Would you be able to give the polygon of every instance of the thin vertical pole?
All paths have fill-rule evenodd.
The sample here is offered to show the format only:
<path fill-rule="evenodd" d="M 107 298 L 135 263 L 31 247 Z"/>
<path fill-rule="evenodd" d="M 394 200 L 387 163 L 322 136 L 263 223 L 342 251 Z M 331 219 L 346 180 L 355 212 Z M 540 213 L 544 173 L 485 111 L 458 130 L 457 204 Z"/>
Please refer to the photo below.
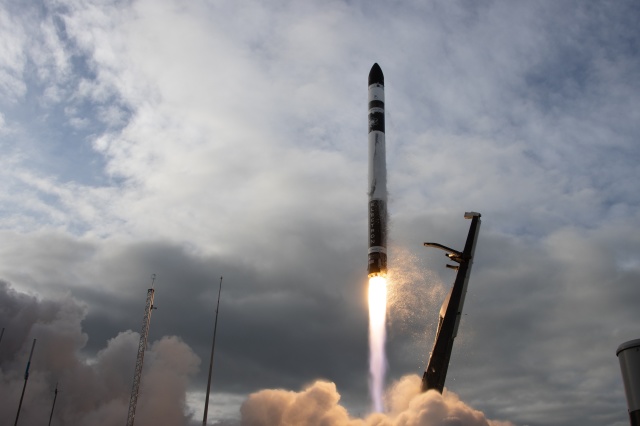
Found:
<path fill-rule="evenodd" d="M 56 387 L 54 392 L 54 396 L 53 403 L 50 415 L 48 426 L 52 425 L 51 424 L 52 418 L 54 411 L 56 401 L 58 392 L 58 383 L 56 383 Z"/>
<path fill-rule="evenodd" d="M 25 373 L 25 376 L 24 383 L 19 403 L 17 414 L 15 419 L 14 426 L 17 426 L 23 400 L 29 375 L 29 370 L 34 349 L 36 341 L 34 338 L 30 354 Z"/>
<path fill-rule="evenodd" d="M 207 387 L 205 405 L 204 410 L 203 421 L 202 425 L 206 426 L 208 411 L 209 401 L 210 387 L 211 383 L 214 353 L 216 337 L 219 307 L 221 290 L 222 282 L 223 277 L 220 277 L 220 281 L 218 298 L 215 318 L 213 338 L 211 353 L 209 370 Z"/>

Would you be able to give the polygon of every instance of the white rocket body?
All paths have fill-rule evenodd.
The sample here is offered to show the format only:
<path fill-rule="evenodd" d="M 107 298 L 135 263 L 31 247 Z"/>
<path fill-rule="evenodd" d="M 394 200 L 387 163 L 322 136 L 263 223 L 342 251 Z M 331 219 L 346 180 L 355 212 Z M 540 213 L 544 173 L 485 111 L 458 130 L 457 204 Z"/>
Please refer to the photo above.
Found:
<path fill-rule="evenodd" d="M 378 64 L 374 64 L 369 75 L 368 98 L 368 115 L 369 121 L 368 144 L 368 167 L 369 225 L 368 272 L 369 277 L 376 276 L 386 276 L 387 268 L 387 187 L 385 133 L 384 86 L 384 77 Z"/>

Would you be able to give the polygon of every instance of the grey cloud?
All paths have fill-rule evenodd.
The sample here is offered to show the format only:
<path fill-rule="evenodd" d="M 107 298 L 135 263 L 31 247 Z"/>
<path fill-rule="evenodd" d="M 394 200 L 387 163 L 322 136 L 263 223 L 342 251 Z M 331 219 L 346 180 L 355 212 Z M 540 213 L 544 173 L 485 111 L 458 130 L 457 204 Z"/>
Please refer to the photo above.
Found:
<path fill-rule="evenodd" d="M 356 247 L 333 247 L 322 239 L 311 234 L 308 241 L 314 241 L 313 250 L 304 249 L 288 255 L 291 268 L 288 272 L 264 270 L 236 260 L 190 254 L 181 247 L 158 242 L 127 244 L 87 242 L 82 244 L 54 235 L 35 237 L 12 237 L 22 253 L 34 253 L 28 260 L 34 267 L 25 275 L 5 264 L 3 273 L 23 283 L 36 283 L 44 295 L 68 290 L 89 306 L 83 324 L 90 329 L 86 350 L 90 355 L 102 348 L 107 339 L 123 329 L 139 327 L 146 290 L 150 284 L 150 273 L 156 273 L 155 310 L 150 333 L 152 340 L 166 334 L 179 334 L 203 359 L 208 358 L 219 276 L 224 275 L 216 360 L 224 367 L 215 375 L 220 384 L 238 392 L 244 392 L 268 385 L 294 387 L 318 377 L 328 377 L 347 387 L 349 383 L 361 388 L 366 385 L 366 330 L 365 283 L 358 272 L 365 267 L 365 258 Z M 56 243 L 56 262 L 45 254 L 50 237 Z M 356 263 L 350 261 L 352 253 L 363 259 Z M 5 252 L 7 259 L 18 254 Z M 55 271 L 68 271 L 62 277 Z M 79 249 L 84 255 L 76 257 Z M 41 247 L 45 252 L 38 254 Z"/>
<path fill-rule="evenodd" d="M 26 306 L 8 329 L 2 362 L 16 363 L 15 352 L 29 344 L 26 329 L 40 330 L 43 348 L 60 338 L 60 357 L 49 360 L 50 369 L 68 362 L 76 352 L 123 372 L 106 377 L 87 364 L 78 373 L 104 381 L 104 396 L 130 385 L 124 354 L 134 351 L 137 330 L 151 273 L 158 274 L 151 340 L 177 334 L 202 359 L 208 359 L 218 278 L 224 276 L 214 382 L 216 390 L 240 396 L 264 388 L 298 389 L 320 377 L 335 383 L 351 413 L 366 412 L 365 199 L 366 72 L 374 61 L 382 65 L 388 85 L 388 151 L 393 271 L 389 325 L 390 380 L 421 369 L 428 356 L 440 303 L 452 279 L 441 254 L 421 247 L 429 239 L 455 247 L 463 245 L 466 223 L 461 216 L 465 210 L 481 211 L 484 221 L 460 333 L 454 350 L 448 387 L 491 418 L 503 418 L 524 424 L 623 423 L 626 411 L 614 350 L 620 342 L 635 337 L 638 266 L 637 213 L 638 56 L 636 52 L 638 9 L 630 0 L 613 4 L 481 2 L 332 2 L 320 5 L 285 2 L 192 2 L 177 8 L 173 1 L 58 2 L 48 8 L 36 3 L 1 6 L 19 25 L 3 38 L 30 49 L 10 51 L 0 69 L 0 89 L 8 94 L 2 106 L 2 167 L 0 276 L 14 285 L 13 305 Z M 113 399 L 90 414 L 115 421 L 127 402 Z M 201 393 L 205 378 L 183 371 L 172 383 Z M 32 387 L 51 393 L 51 380 L 34 373 Z M 185 369 L 194 361 L 184 350 Z M 178 341 L 164 342 L 178 351 Z"/>
<path fill-rule="evenodd" d="M 86 309 L 70 297 L 57 300 L 43 301 L 12 290 L 6 282 L 2 282 L 0 294 L 2 310 L 0 319 L 6 330 L 1 347 L 0 393 L 4 402 L 0 407 L 0 414 L 4 419 L 14 418 L 24 379 L 23 375 L 33 338 L 36 343 L 23 405 L 20 415 L 20 424 L 29 425 L 40 424 L 48 418 L 56 382 L 60 389 L 54 413 L 55 421 L 68 424 L 116 425 L 126 420 L 129 397 L 139 338 L 138 334 L 130 331 L 124 332 L 109 340 L 106 347 L 98 352 L 95 357 L 88 359 L 81 353 L 87 338 L 80 328 Z M 198 370 L 199 358 L 178 337 L 165 337 L 151 344 L 145 359 L 145 368 L 136 418 L 136 424 L 156 424 L 168 419 L 173 424 L 186 424 L 185 399 L 188 378 Z"/>

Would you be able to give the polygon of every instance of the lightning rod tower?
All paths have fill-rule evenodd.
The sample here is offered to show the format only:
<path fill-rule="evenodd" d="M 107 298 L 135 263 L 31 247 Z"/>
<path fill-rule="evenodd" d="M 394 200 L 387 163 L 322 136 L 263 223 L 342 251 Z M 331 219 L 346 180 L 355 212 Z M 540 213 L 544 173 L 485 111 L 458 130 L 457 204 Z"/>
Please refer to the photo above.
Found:
<path fill-rule="evenodd" d="M 154 296 L 154 284 L 156 276 L 154 273 L 152 279 L 151 288 L 148 289 L 145 308 L 145 311 L 140 338 L 132 388 L 130 399 L 127 422 L 125 426 L 133 426 L 134 422 L 142 370 L 145 350 L 146 350 L 148 334 L 150 325 L 151 313 L 155 307 L 153 306 Z"/>
<path fill-rule="evenodd" d="M 220 280 L 218 299 L 216 310 L 214 328 L 212 347 L 210 361 L 208 379 L 206 395 L 204 411 L 203 420 L 203 426 L 206 426 L 207 420 L 209 401 L 211 382 L 213 364 L 215 345 L 217 328 L 217 324 L 220 298 L 222 282 L 223 277 L 221 275 Z"/>

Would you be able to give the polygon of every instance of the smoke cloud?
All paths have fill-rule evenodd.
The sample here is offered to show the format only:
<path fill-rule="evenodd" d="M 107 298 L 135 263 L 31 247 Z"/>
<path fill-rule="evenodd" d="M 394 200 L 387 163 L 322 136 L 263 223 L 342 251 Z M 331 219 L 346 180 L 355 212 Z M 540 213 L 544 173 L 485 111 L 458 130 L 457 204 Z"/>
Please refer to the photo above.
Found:
<path fill-rule="evenodd" d="M 442 396 L 435 391 L 420 393 L 420 378 L 414 375 L 404 377 L 394 384 L 386 395 L 388 413 L 374 413 L 363 419 L 352 418 L 344 407 L 339 404 L 340 396 L 334 383 L 323 381 L 317 381 L 300 392 L 280 390 L 263 390 L 250 395 L 241 407 L 241 426 L 420 426 L 513 426 L 512 422 L 490 420 L 481 412 L 470 407 L 461 401 L 457 395 L 446 390 Z"/>
<path fill-rule="evenodd" d="M 130 330 L 122 332 L 108 341 L 104 348 L 90 358 L 82 352 L 89 338 L 80 327 L 87 309 L 68 294 L 57 300 L 44 300 L 13 290 L 8 283 L 0 280 L 0 326 L 5 328 L 0 350 L 0 419 L 14 420 L 24 380 L 24 373 L 32 340 L 37 339 L 19 422 L 21 426 L 47 425 L 57 382 L 59 389 L 52 424 L 108 426 L 121 426 L 126 421 L 139 334 Z M 470 407 L 460 400 L 457 395 L 446 390 L 443 396 L 434 391 L 420 394 L 420 377 L 412 375 L 404 377 L 391 386 L 384 397 L 386 412 L 371 414 L 364 418 L 354 418 L 340 402 L 341 397 L 334 383 L 318 380 L 299 392 L 283 390 L 263 390 L 249 395 L 240 408 L 240 425 L 248 426 L 514 426 L 511 422 L 490 420 L 481 412 Z M 189 381 L 198 370 L 200 360 L 186 344 L 173 335 L 153 342 L 147 350 L 135 422 L 137 426 L 166 425 L 188 426 L 194 422 L 186 408 L 186 392 Z"/>
<path fill-rule="evenodd" d="M 33 339 L 37 339 L 19 422 L 23 426 L 47 424 L 52 407 L 56 382 L 59 387 L 52 424 L 111 426 L 120 426 L 126 422 L 139 336 L 138 332 L 128 331 L 122 332 L 107 342 L 106 347 L 90 358 L 81 353 L 89 337 L 81 330 L 81 323 L 86 314 L 86 308 L 68 295 L 56 301 L 43 301 L 31 296 L 14 291 L 6 282 L 0 281 L 0 324 L 5 330 L 0 349 L 0 418 L 14 420 L 24 381 L 25 368 Z M 185 399 L 188 380 L 198 369 L 200 360 L 185 343 L 176 337 L 164 337 L 149 346 L 145 357 L 143 374 L 136 414 L 136 426 L 167 424 L 188 425 L 188 419 L 185 413 Z"/>

